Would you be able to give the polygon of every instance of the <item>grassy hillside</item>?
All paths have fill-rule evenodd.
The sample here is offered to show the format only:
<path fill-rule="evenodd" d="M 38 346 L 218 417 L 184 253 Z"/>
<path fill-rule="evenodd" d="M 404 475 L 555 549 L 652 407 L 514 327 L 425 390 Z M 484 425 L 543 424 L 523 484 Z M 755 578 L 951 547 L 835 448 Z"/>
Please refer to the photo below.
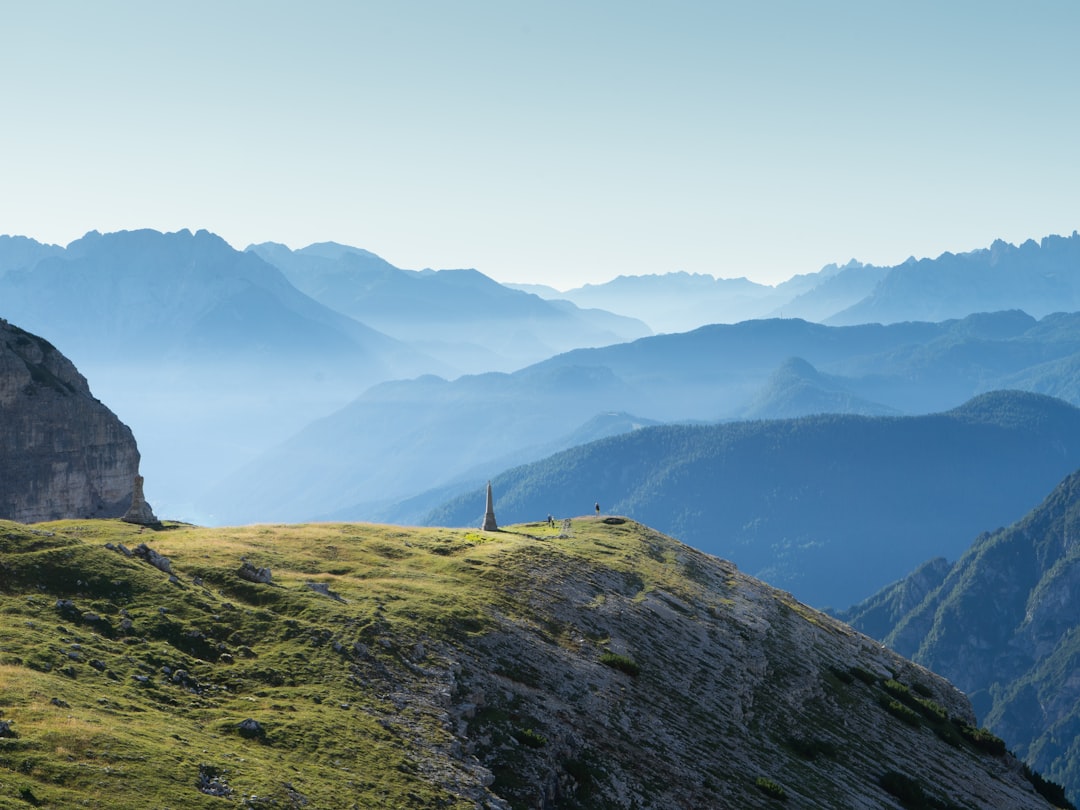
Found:
<path fill-rule="evenodd" d="M 0 806 L 135 808 L 157 807 L 482 808 L 751 807 L 950 806 L 1048 807 L 998 741 L 974 731 L 968 702 L 946 682 L 721 562 L 629 521 L 582 519 L 565 524 L 520 526 L 499 533 L 339 524 L 206 529 L 170 523 L 157 532 L 109 520 L 0 526 Z"/>

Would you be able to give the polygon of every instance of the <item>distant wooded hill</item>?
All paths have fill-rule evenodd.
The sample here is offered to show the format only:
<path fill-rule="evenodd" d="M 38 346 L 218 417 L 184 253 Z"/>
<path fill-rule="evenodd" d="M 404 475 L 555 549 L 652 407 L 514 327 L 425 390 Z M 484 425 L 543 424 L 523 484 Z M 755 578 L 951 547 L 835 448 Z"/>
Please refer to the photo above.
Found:
<path fill-rule="evenodd" d="M 1056 399 L 1022 392 L 994 392 L 946 413 L 914 417 L 822 416 L 701 426 L 667 426 L 647 428 L 578 447 L 493 477 L 498 519 L 515 522 L 588 513 L 597 500 L 603 511 L 644 521 L 705 551 L 733 561 L 743 569 L 815 605 L 850 605 L 901 577 L 932 555 L 960 555 L 968 539 L 983 529 L 1011 523 L 1033 507 L 1060 478 L 1080 465 L 1080 410 Z M 423 522 L 433 525 L 477 525 L 483 495 L 474 490 L 431 512 Z"/>
<path fill-rule="evenodd" d="M 1075 803 L 1080 797 L 1080 531 L 1080 473 L 1072 473 L 1036 508 L 1012 526 L 980 535 L 955 564 L 937 558 L 840 616 L 857 628 L 885 641 L 890 647 L 944 675 L 971 696 L 980 720 L 997 734 L 1007 736 L 1016 753 L 1034 767 L 1066 787 Z"/>

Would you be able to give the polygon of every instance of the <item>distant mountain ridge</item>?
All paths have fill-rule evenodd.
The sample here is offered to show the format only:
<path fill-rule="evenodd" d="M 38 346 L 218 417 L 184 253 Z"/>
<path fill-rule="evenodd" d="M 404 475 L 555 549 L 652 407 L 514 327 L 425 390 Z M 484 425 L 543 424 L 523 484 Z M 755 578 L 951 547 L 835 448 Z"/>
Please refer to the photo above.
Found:
<path fill-rule="evenodd" d="M 1017 247 L 998 239 L 988 248 L 959 254 L 945 253 L 937 258 L 906 262 L 891 269 L 863 300 L 824 320 L 830 324 L 850 324 L 874 321 L 886 323 L 902 320 L 940 320 L 1008 308 L 1018 308 L 1037 318 L 1056 312 L 1073 312 L 1080 308 L 1080 233 L 1074 231 L 1070 237 L 1048 236 L 1037 242 L 1029 239 Z"/>
<path fill-rule="evenodd" d="M 996 733 L 1008 736 L 1018 755 L 1040 771 L 1065 786 L 1075 802 L 1080 794 L 1080 661 L 1080 471 L 1068 475 L 1035 509 L 1013 524 L 979 536 L 954 564 L 936 559 L 840 616 L 857 628 L 884 641 L 887 645 L 944 675 L 970 694 L 980 719 Z"/>
<path fill-rule="evenodd" d="M 500 514 L 515 522 L 579 513 L 598 500 L 603 511 L 650 523 L 705 551 L 730 559 L 743 569 L 817 606 L 853 605 L 930 557 L 961 553 L 964 540 L 990 525 L 1009 523 L 1026 513 L 1061 476 L 1080 466 L 1080 409 L 1051 398 L 1020 392 L 997 392 L 983 395 L 950 412 L 914 417 L 820 416 L 786 420 L 646 428 L 580 446 L 492 477 Z M 432 511 L 423 521 L 427 525 L 477 525 L 478 496 L 475 489 Z"/>
<path fill-rule="evenodd" d="M 681 272 L 618 277 L 602 284 L 589 284 L 562 292 L 536 287 L 530 289 L 547 297 L 561 297 L 584 306 L 598 306 L 642 319 L 658 332 L 683 332 L 711 323 L 732 323 L 753 318 L 792 317 L 833 325 L 960 319 L 975 313 L 1018 308 L 1037 318 L 1056 312 L 1080 310 L 1080 235 L 1075 231 L 1069 236 L 1048 235 L 1037 242 L 1030 239 L 1017 246 L 998 240 L 986 248 L 907 261 L 890 267 L 870 265 L 851 260 L 844 265 L 830 264 L 815 273 L 797 275 L 775 286 L 755 283 L 743 278 L 724 278 Z"/>
<path fill-rule="evenodd" d="M 333 243 L 320 243 L 293 252 L 283 245 L 267 243 L 246 248 L 280 269 L 296 287 L 321 302 L 360 321 L 435 354 L 460 371 L 510 371 L 570 348 L 607 345 L 651 334 L 645 323 L 596 309 L 585 311 L 565 301 L 548 301 L 534 295 L 504 287 L 476 270 L 460 269 L 412 271 L 399 269 L 370 252 Z"/>
<path fill-rule="evenodd" d="M 657 422 L 711 422 L 744 418 L 792 417 L 845 409 L 849 412 L 917 414 L 948 410 L 1023 373 L 1026 386 L 1064 385 L 1054 361 L 1080 354 L 1080 315 L 1054 315 L 1038 321 L 1020 312 L 1002 312 L 945 322 L 831 327 L 789 318 L 707 326 L 689 333 L 654 336 L 619 345 L 567 352 L 511 374 L 471 375 L 451 381 L 430 377 L 373 387 L 345 407 L 293 436 L 214 489 L 215 513 L 228 523 L 262 519 L 301 520 L 332 515 L 348 519 L 381 518 L 414 523 L 427 513 L 393 510 L 393 503 L 422 503 L 415 496 L 453 484 L 480 484 L 500 470 L 542 458 L 570 444 L 557 445 L 599 413 L 623 412 Z"/>

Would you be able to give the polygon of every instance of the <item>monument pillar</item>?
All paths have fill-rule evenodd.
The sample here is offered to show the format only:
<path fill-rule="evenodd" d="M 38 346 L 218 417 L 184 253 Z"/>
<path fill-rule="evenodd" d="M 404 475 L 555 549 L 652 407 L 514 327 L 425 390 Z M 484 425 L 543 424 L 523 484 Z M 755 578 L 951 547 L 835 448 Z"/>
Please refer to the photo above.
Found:
<path fill-rule="evenodd" d="M 498 527 L 493 508 L 493 500 L 491 482 L 487 482 L 486 497 L 486 509 L 482 527 L 483 531 L 497 531 Z"/>

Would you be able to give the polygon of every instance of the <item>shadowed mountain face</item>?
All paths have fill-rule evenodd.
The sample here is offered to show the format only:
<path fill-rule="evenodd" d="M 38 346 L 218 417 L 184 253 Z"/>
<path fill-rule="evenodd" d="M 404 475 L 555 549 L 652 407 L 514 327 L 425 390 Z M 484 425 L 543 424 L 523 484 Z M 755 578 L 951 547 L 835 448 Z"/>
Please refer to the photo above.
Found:
<path fill-rule="evenodd" d="M 931 576 L 926 566 L 841 615 L 855 626 L 885 641 L 889 646 L 945 675 L 970 694 L 981 719 L 998 734 L 1007 735 L 1017 754 L 1046 775 L 1065 785 L 1075 801 L 1080 797 L 1080 641 L 1080 472 L 1067 476 L 1036 509 L 1011 526 L 980 535 L 954 565 L 934 562 Z"/>
<path fill-rule="evenodd" d="M 267 243 L 247 248 L 281 270 L 297 288 L 332 308 L 436 356 L 461 372 L 509 371 L 572 348 L 609 345 L 651 334 L 649 328 L 640 321 L 595 309 L 582 310 L 566 301 L 553 302 L 501 285 L 476 270 L 464 269 L 411 271 L 398 269 L 370 252 L 331 243 L 316 244 L 294 252 L 282 245 Z"/>
<path fill-rule="evenodd" d="M 1080 410 L 1060 401 L 1019 391 L 987 394 L 947 413 L 917 417 L 823 416 L 789 420 L 648 428 L 581 446 L 492 478 L 501 519 L 515 521 L 581 513 L 598 500 L 604 511 L 649 522 L 699 548 L 735 561 L 741 568 L 816 605 L 851 605 L 900 577 L 931 556 L 960 554 L 964 540 L 984 528 L 1011 522 L 1028 511 L 1061 476 L 1080 465 Z M 430 513 L 424 522 L 433 525 L 477 525 L 478 497 L 475 490 Z"/>
<path fill-rule="evenodd" d="M 86 381 L 71 362 L 46 341 L 0 319 L 0 519 L 30 522 L 68 518 L 120 517 L 131 503 L 133 483 L 139 470 L 139 453 L 131 431 L 107 408 L 93 397 Z"/>
<path fill-rule="evenodd" d="M 500 532 L 330 524 L 207 529 L 170 523 L 153 533 L 115 521 L 59 522 L 37 528 L 0 524 L 0 636 L 4 638 L 3 756 L 0 805 L 133 810 L 149 807 L 316 807 L 598 810 L 701 808 L 975 807 L 1049 810 L 1002 740 L 975 729 L 969 701 L 947 681 L 731 566 L 639 524 L 589 518 L 558 526 L 505 526 Z"/>

